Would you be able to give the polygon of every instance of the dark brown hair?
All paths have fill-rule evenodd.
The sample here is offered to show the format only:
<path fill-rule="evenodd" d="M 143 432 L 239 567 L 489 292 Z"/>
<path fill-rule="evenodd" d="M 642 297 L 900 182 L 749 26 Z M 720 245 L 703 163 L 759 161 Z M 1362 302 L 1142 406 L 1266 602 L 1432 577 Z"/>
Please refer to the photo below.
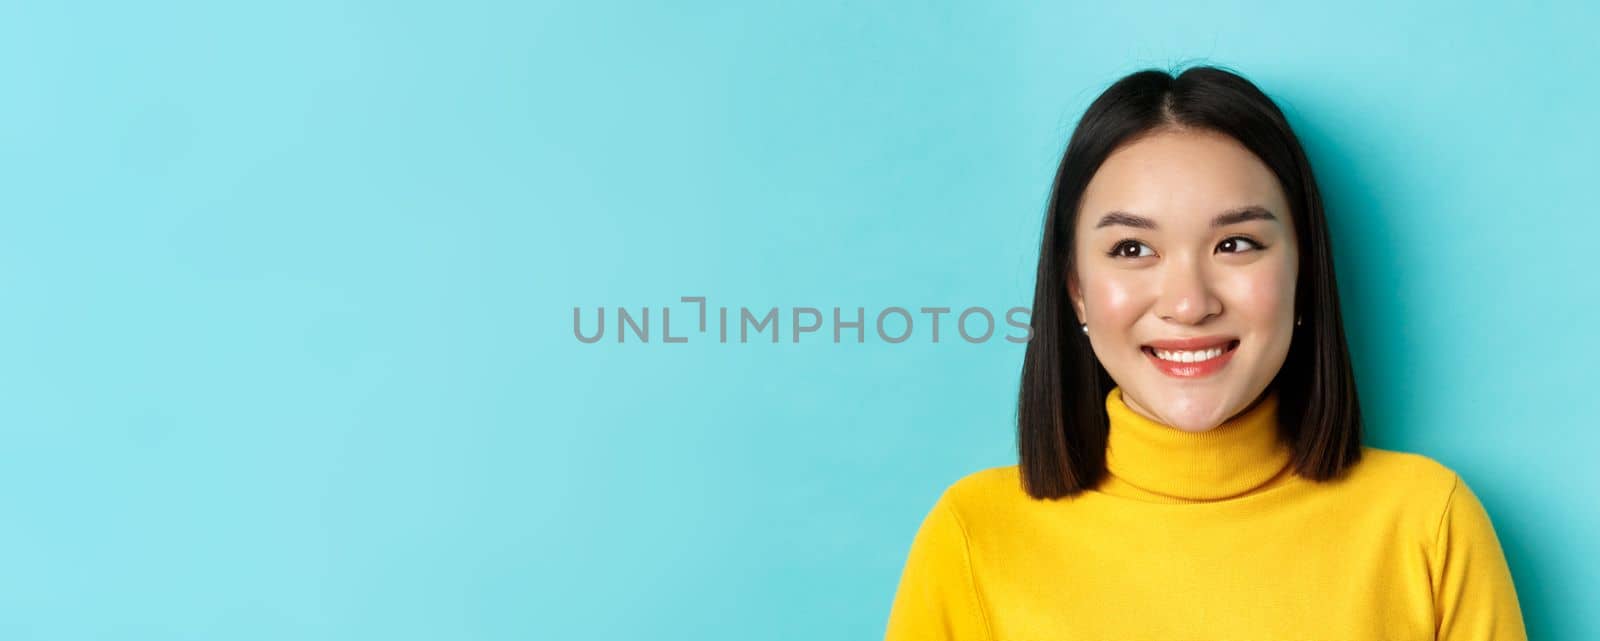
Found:
<path fill-rule="evenodd" d="M 1267 389 L 1279 391 L 1279 436 L 1293 448 L 1291 465 L 1300 477 L 1320 481 L 1334 478 L 1361 459 L 1362 419 L 1339 305 L 1330 240 L 1321 195 L 1300 142 L 1276 104 L 1246 78 L 1215 66 L 1196 66 L 1177 75 L 1154 69 L 1135 72 L 1114 83 L 1089 106 L 1072 134 L 1060 162 L 1049 197 L 1040 250 L 1031 320 L 1032 338 L 1026 345 L 1017 413 L 1019 466 L 1025 491 L 1039 499 L 1071 496 L 1096 485 L 1104 474 L 1108 419 L 1103 403 L 1115 384 L 1093 353 L 1087 336 L 1078 327 L 1064 279 L 1073 264 L 1074 233 L 1081 196 L 1094 173 L 1114 150 L 1138 137 L 1166 128 L 1204 129 L 1231 136 L 1261 159 L 1275 174 L 1291 207 L 1300 250 L 1295 306 L 1304 323 L 1296 328 L 1285 362 Z"/>

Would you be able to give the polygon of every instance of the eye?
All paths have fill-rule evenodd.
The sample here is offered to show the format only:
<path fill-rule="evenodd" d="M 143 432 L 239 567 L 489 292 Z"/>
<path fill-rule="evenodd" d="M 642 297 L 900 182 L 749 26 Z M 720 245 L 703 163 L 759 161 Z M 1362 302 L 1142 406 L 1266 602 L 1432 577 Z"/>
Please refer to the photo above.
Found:
<path fill-rule="evenodd" d="M 1239 242 L 1242 241 L 1249 246 L 1249 250 L 1257 250 L 1264 249 L 1265 246 L 1249 238 L 1241 236 L 1236 236 L 1223 240 L 1218 246 L 1218 250 L 1226 250 L 1226 253 L 1240 253 L 1248 250 L 1239 250 Z"/>
<path fill-rule="evenodd" d="M 1139 247 L 1149 247 L 1140 241 L 1128 239 L 1119 242 L 1112 248 L 1108 255 L 1114 258 L 1138 258 L 1154 254 L 1145 254 L 1139 253 Z M 1133 253 L 1129 254 L 1130 249 Z"/>

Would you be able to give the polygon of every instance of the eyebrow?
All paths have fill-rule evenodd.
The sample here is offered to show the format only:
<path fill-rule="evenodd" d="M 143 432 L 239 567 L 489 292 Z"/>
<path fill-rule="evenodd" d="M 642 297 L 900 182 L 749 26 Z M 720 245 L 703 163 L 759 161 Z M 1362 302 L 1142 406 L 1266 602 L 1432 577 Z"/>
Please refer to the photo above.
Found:
<path fill-rule="evenodd" d="M 1225 211 L 1214 218 L 1211 225 L 1214 229 L 1253 220 L 1279 221 L 1275 215 L 1263 207 L 1251 205 Z M 1095 225 L 1096 229 L 1109 226 L 1119 225 L 1152 230 L 1158 229 L 1157 223 L 1152 219 L 1117 210 L 1107 213 Z"/>

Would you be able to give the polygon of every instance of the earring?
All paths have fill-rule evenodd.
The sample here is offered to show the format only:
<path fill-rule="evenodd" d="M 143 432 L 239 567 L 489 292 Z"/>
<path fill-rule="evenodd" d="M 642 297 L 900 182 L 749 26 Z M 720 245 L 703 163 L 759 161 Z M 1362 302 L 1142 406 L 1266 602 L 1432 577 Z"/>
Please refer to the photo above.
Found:
<path fill-rule="evenodd" d="M 1083 333 L 1087 334 L 1088 333 L 1087 324 L 1081 324 L 1081 328 Z"/>
<path fill-rule="evenodd" d="M 1302 318 L 1298 316 L 1297 317 L 1295 324 L 1296 326 L 1300 326 L 1302 323 Z"/>

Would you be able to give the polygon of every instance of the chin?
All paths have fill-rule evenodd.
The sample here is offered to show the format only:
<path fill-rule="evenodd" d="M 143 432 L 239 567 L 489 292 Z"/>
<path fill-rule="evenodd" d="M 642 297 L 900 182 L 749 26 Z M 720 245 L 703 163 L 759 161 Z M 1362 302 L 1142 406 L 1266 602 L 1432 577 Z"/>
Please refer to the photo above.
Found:
<path fill-rule="evenodd" d="M 1220 425 L 1222 421 L 1214 421 L 1210 419 L 1195 422 L 1181 421 L 1174 423 L 1169 423 L 1169 426 L 1184 432 L 1193 433 L 1199 433 L 1208 431 L 1214 429 Z"/>
<path fill-rule="evenodd" d="M 1221 386 L 1210 383 L 1181 383 L 1174 387 L 1172 383 L 1164 381 L 1152 390 L 1160 401 L 1145 404 L 1166 425 L 1187 432 L 1204 432 L 1215 428 L 1227 420 L 1232 414 L 1229 410 L 1237 395 Z"/>

